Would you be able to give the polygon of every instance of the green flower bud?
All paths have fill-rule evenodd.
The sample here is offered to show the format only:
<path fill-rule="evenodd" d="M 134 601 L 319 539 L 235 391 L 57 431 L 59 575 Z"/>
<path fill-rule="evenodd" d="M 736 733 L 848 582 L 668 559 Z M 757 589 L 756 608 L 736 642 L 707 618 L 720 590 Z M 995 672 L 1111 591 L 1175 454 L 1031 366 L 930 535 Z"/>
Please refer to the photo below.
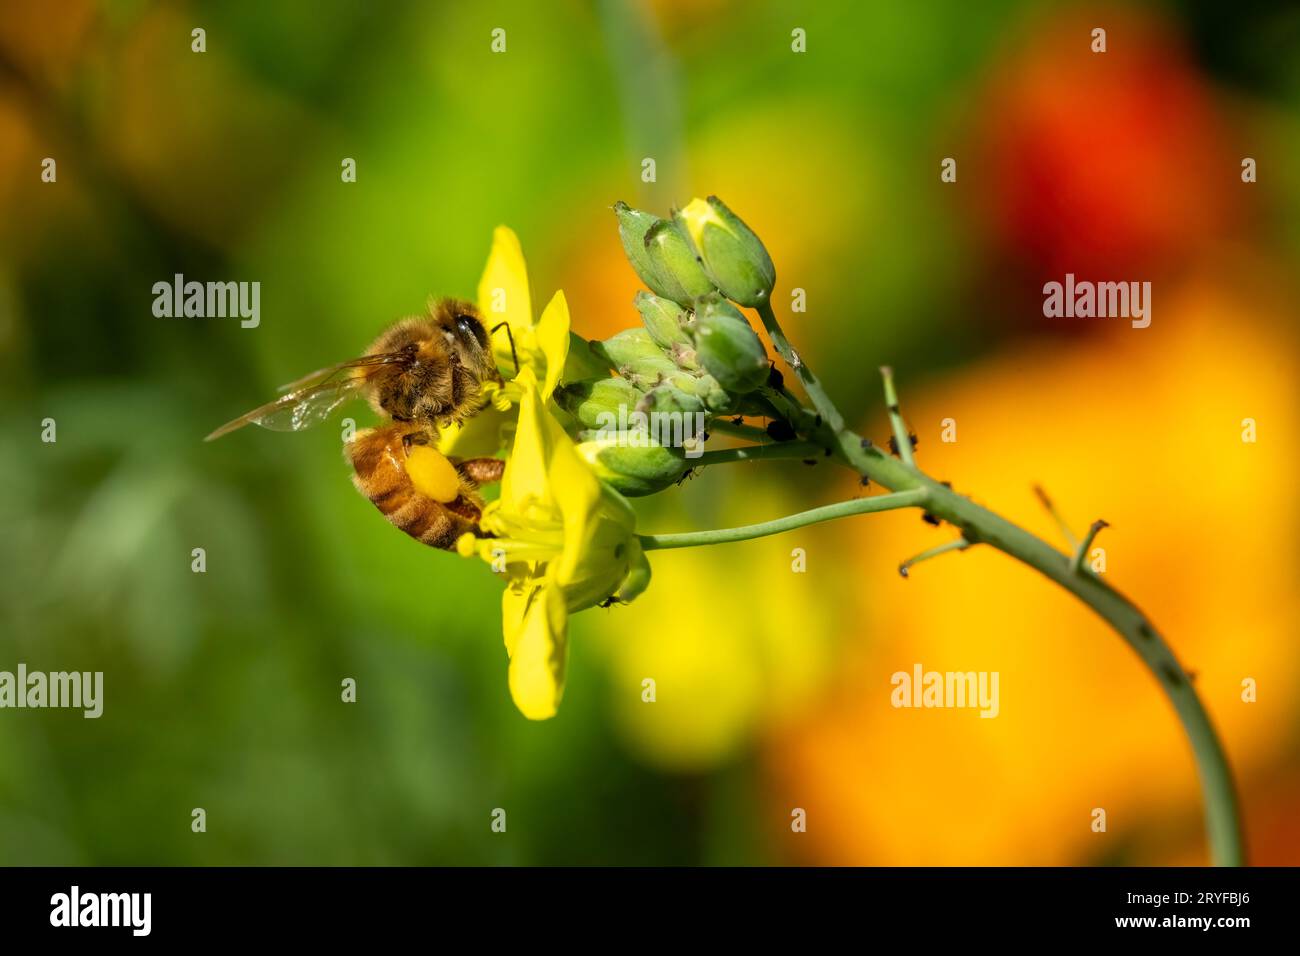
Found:
<path fill-rule="evenodd" d="M 621 331 L 608 339 L 592 344 L 593 352 L 607 360 L 617 372 L 641 366 L 655 367 L 671 370 L 675 367 L 644 328 L 629 328 Z"/>
<path fill-rule="evenodd" d="M 689 303 L 696 297 L 714 291 L 713 283 L 709 280 L 684 234 L 671 220 L 665 220 L 644 211 L 633 209 L 620 200 L 613 208 L 619 223 L 619 235 L 629 262 L 639 277 L 656 295 L 684 305 Z"/>
<path fill-rule="evenodd" d="M 764 384 L 768 376 L 770 364 L 763 345 L 742 314 L 727 302 L 715 298 L 702 303 L 697 310 L 695 328 L 698 358 L 702 365 L 726 391 L 736 395 L 748 393 Z"/>
<path fill-rule="evenodd" d="M 629 603 L 645 591 L 649 585 L 651 578 L 651 567 L 638 539 L 634 537 L 626 544 L 630 550 L 629 559 L 629 570 L 615 597 L 622 603 Z"/>
<path fill-rule="evenodd" d="M 575 417 L 585 428 L 592 429 L 608 426 L 610 419 L 601 416 L 612 415 L 615 422 L 619 419 L 620 408 L 631 411 L 645 396 L 626 380 L 619 377 L 607 377 L 591 380 L 585 380 L 562 385 L 554 394 L 555 401 L 564 410 Z"/>
<path fill-rule="evenodd" d="M 659 220 L 645 233 L 644 242 L 651 262 L 662 282 L 665 290 L 660 294 L 680 304 L 689 304 L 698 298 L 716 291 L 714 284 L 706 274 L 690 242 L 677 223 L 671 220 Z"/>
<path fill-rule="evenodd" d="M 667 377 L 678 373 L 679 369 L 654 342 L 644 328 L 625 329 L 609 339 L 593 345 L 593 351 L 607 359 L 620 375 L 643 391 L 653 388 Z"/>
<path fill-rule="evenodd" d="M 728 299 L 748 307 L 756 307 L 769 299 L 775 282 L 775 270 L 771 259 L 762 243 L 750 228 L 714 195 L 705 200 L 696 198 L 676 215 L 684 231 L 690 239 L 708 277 Z"/>
<path fill-rule="evenodd" d="M 636 411 L 648 413 L 673 414 L 671 413 L 689 414 L 704 413 L 705 405 L 701 397 L 682 390 L 671 384 L 662 384 L 645 393 L 635 407 Z"/>
<path fill-rule="evenodd" d="M 612 369 L 602 356 L 592 351 L 593 343 L 583 338 L 576 333 L 570 331 L 570 342 L 561 381 L 569 382 L 592 378 L 597 378 L 608 374 Z"/>
<path fill-rule="evenodd" d="M 660 290 L 661 282 L 644 241 L 646 234 L 659 218 L 644 211 L 633 209 L 624 202 L 620 201 L 613 206 L 619 225 L 619 234 L 627 259 L 641 280 L 656 293 L 663 294 Z"/>
<path fill-rule="evenodd" d="M 652 443 L 644 433 L 630 432 L 623 435 L 586 441 L 577 446 L 578 451 L 589 463 L 599 478 L 621 493 L 630 497 L 649 495 L 665 489 L 680 480 L 689 467 L 682 449 L 668 448 Z"/>
<path fill-rule="evenodd" d="M 735 398 L 726 391 L 712 375 L 700 369 L 682 371 L 665 377 L 663 383 L 700 399 L 704 404 L 707 411 L 724 414 L 730 412 L 735 404 Z"/>
<path fill-rule="evenodd" d="M 667 350 L 667 354 L 677 367 L 684 371 L 698 375 L 702 374 L 692 339 L 691 344 L 675 344 Z"/>
<path fill-rule="evenodd" d="M 690 346 L 692 343 L 683 326 L 688 317 L 688 313 L 671 300 L 639 291 L 634 298 L 634 303 L 641 315 L 643 323 L 651 339 L 663 350 L 670 350 L 676 345 Z"/>
<path fill-rule="evenodd" d="M 708 410 L 712 413 L 720 415 L 732 414 L 738 406 L 738 397 L 725 390 L 712 376 L 706 376 L 704 381 L 708 383 L 711 387 L 701 396 Z"/>
<path fill-rule="evenodd" d="M 673 372 L 665 376 L 660 384 L 670 386 L 692 396 L 703 397 L 704 390 L 698 373 L 693 373 L 675 368 Z"/>

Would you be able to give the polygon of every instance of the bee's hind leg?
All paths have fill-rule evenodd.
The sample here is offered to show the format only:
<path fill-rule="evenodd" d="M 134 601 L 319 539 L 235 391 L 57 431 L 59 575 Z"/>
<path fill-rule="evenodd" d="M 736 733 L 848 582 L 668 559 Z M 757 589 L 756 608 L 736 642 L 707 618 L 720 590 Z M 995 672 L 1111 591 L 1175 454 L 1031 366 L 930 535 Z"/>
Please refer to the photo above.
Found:
<path fill-rule="evenodd" d="M 467 508 L 466 516 L 477 522 L 484 506 L 484 500 L 478 489 L 484 484 L 500 481 L 504 472 L 505 462 L 494 458 L 482 457 L 463 460 L 450 459 L 460 479 L 460 493 L 456 503 L 463 503 Z M 472 517 L 467 511 L 473 510 Z"/>
<path fill-rule="evenodd" d="M 505 467 L 505 462 L 499 459 L 488 457 L 481 457 L 461 461 L 456 466 L 458 473 L 476 489 L 482 485 L 500 481 Z"/>

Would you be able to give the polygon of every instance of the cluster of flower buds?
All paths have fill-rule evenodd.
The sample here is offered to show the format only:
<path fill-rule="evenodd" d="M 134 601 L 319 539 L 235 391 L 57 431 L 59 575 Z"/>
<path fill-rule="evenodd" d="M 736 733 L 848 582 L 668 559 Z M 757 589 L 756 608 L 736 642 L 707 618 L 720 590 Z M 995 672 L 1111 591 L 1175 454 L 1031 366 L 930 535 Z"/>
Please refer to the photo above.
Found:
<path fill-rule="evenodd" d="M 614 207 L 619 223 L 619 232 L 627 257 L 640 278 L 655 294 L 686 307 L 715 292 L 739 305 L 756 308 L 769 298 L 775 283 L 775 271 L 769 254 L 755 233 L 716 196 L 697 198 L 665 220 L 618 202 Z"/>
<path fill-rule="evenodd" d="M 689 468 L 691 441 L 701 443 L 709 417 L 736 413 L 746 395 L 766 383 L 771 365 L 761 341 L 737 306 L 757 307 L 769 299 L 776 278 L 771 259 L 758 237 L 716 197 L 694 200 L 667 220 L 618 202 L 614 207 L 627 260 L 651 292 L 639 291 L 634 301 L 644 327 L 626 330 L 590 348 L 617 376 L 570 382 L 556 392 L 556 401 L 579 422 L 585 441 L 579 446 L 604 479 L 627 495 L 651 494 L 679 480 Z"/>
<path fill-rule="evenodd" d="M 607 341 L 591 343 L 591 354 L 604 362 L 616 375 L 575 381 L 559 386 L 554 395 L 557 404 L 571 415 L 576 423 L 579 452 L 586 458 L 600 478 L 627 496 L 653 494 L 681 480 L 689 468 L 688 453 L 695 457 L 703 445 L 706 419 L 703 400 L 672 383 L 670 379 L 690 388 L 689 375 L 679 370 L 641 328 L 625 330 Z"/>

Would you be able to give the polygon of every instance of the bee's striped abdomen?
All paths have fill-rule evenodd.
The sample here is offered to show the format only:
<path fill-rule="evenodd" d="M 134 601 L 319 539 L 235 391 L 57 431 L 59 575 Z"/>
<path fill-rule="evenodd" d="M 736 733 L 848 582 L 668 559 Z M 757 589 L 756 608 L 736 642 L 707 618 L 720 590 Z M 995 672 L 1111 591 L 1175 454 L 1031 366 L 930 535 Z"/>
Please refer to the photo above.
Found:
<path fill-rule="evenodd" d="M 412 537 L 432 547 L 450 550 L 461 535 L 476 530 L 481 511 L 476 501 L 471 500 L 472 487 L 466 486 L 453 501 L 444 504 L 423 493 L 415 487 L 405 467 L 406 453 L 405 437 L 410 431 L 410 426 L 392 425 L 387 427 L 359 432 L 347 447 L 346 454 L 354 469 L 353 481 L 356 486 L 391 523 Z"/>

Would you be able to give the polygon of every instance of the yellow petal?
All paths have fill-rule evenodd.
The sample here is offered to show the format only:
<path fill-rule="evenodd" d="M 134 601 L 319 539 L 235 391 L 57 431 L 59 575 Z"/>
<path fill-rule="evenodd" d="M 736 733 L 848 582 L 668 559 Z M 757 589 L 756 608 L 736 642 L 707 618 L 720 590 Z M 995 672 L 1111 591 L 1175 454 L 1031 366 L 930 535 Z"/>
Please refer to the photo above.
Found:
<path fill-rule="evenodd" d="M 539 582 L 527 582 L 522 586 L 507 586 L 502 595 L 502 619 L 505 648 L 509 657 L 513 658 L 521 634 L 526 613 L 538 594 Z"/>
<path fill-rule="evenodd" d="M 520 594 L 508 587 L 503 598 L 503 619 L 507 649 L 510 655 L 509 688 L 517 708 L 527 719 L 540 720 L 555 716 L 562 696 L 567 652 L 567 612 L 563 595 L 559 588 L 548 582 L 544 582 Z"/>
<path fill-rule="evenodd" d="M 528 335 L 532 326 L 532 314 L 526 266 L 518 238 L 512 230 L 504 226 L 498 226 L 494 232 L 493 243 L 487 264 L 478 286 L 478 304 L 489 329 L 505 321 L 517 343 Z M 514 363 L 511 356 L 510 339 L 505 330 L 501 329 L 492 334 L 493 351 L 499 368 L 507 378 L 515 374 Z"/>
<path fill-rule="evenodd" d="M 551 419 L 540 399 L 533 369 L 525 366 L 517 380 L 522 388 L 516 431 L 506 470 L 502 480 L 500 500 L 503 508 L 517 514 L 526 516 L 530 509 L 547 505 L 552 499 L 548 470 L 553 448 L 554 433 L 547 425 Z"/>
<path fill-rule="evenodd" d="M 545 365 L 541 394 L 543 402 L 551 397 L 565 367 L 570 340 L 570 316 L 566 299 L 562 291 L 557 291 L 543 312 L 535 328 L 535 342 L 544 357 Z"/>
<path fill-rule="evenodd" d="M 645 583 L 648 583 L 648 564 L 640 554 L 635 534 L 635 512 L 621 495 L 601 483 L 565 434 L 553 457 L 550 471 L 555 499 L 563 517 L 564 545 L 554 569 L 555 580 L 564 590 L 569 611 L 576 612 L 608 599 L 625 581 L 633 561 L 638 559 L 646 566 Z M 633 586 L 628 600 L 640 592 Z"/>
<path fill-rule="evenodd" d="M 554 497 L 561 513 L 564 527 L 564 550 L 558 562 L 557 577 L 564 584 L 572 584 L 581 574 L 581 566 L 590 556 L 592 539 L 599 529 L 601 514 L 602 491 L 600 482 L 567 435 L 563 435 L 563 444 L 558 447 L 552 457 L 550 472 Z M 608 560 L 608 554 L 601 556 L 600 560 Z"/>
<path fill-rule="evenodd" d="M 679 215 L 694 245 L 696 250 L 702 250 L 703 230 L 706 224 L 724 225 L 715 211 L 705 199 L 695 198 L 679 211 Z"/>

